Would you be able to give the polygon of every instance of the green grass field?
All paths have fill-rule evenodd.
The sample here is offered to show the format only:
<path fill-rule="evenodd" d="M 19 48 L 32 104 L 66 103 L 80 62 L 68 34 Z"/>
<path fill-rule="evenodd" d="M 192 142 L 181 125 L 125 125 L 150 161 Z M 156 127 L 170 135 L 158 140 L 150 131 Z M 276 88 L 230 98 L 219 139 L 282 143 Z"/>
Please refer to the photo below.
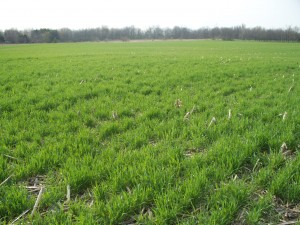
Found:
<path fill-rule="evenodd" d="M 33 224 L 247 224 L 274 224 L 299 221 L 300 216 L 300 43 L 197 41 L 151 41 L 145 42 L 84 43 L 20 45 L 0 45 L 0 223 Z M 36 201 L 40 192 L 40 201 Z"/>

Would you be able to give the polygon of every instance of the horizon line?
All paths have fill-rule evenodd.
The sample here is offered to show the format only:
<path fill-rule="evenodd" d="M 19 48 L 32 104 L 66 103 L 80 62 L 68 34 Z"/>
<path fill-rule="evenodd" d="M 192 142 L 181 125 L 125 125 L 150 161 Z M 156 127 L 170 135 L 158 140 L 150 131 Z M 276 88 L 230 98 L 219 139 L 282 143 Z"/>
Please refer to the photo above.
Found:
<path fill-rule="evenodd" d="M 245 27 L 243 28 L 247 29 L 261 28 L 267 30 L 286 30 L 290 29 L 295 30 L 300 30 L 300 26 L 296 26 L 288 25 L 287 24 L 285 28 L 279 27 L 272 27 L 272 28 L 259 25 L 255 26 L 248 26 L 245 24 L 239 24 L 241 25 L 225 26 L 203 26 L 196 28 L 192 28 L 188 26 L 182 26 L 178 25 L 170 26 L 166 26 L 154 25 L 143 28 L 133 25 L 129 25 L 121 27 L 115 27 L 106 25 L 102 25 L 97 27 L 75 28 L 64 27 L 58 28 L 43 27 L 37 28 L 22 28 L 22 29 L 14 27 L 4 29 L 0 28 L 0 31 L 11 30 L 25 31 L 38 30 L 44 30 L 42 29 L 51 30 L 61 30 L 66 29 L 74 31 L 86 30 L 99 29 L 107 28 L 108 29 L 118 29 L 133 28 L 138 29 L 142 31 L 144 31 L 148 30 L 152 28 L 157 28 L 165 30 L 169 29 L 173 29 L 177 27 L 180 28 L 185 28 L 193 31 L 196 30 L 204 29 L 225 28 L 231 28 Z"/>

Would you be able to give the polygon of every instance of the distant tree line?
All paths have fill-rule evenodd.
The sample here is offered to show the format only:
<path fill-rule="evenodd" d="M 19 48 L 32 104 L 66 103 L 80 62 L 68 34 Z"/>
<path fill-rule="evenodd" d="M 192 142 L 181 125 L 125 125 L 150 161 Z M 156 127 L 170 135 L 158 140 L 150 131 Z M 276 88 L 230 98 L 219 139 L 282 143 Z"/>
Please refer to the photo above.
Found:
<path fill-rule="evenodd" d="M 146 30 L 139 29 L 133 26 L 121 28 L 109 28 L 104 26 L 100 28 L 76 30 L 65 28 L 57 30 L 51 29 L 37 29 L 20 31 L 16 29 L 9 29 L 4 31 L 0 31 L 0 43 L 6 43 L 10 44 L 21 43 L 45 43 L 68 42 L 100 41 L 121 40 L 125 41 L 130 40 L 155 39 L 212 39 L 233 40 L 237 39 L 242 40 L 273 41 L 295 41 L 300 42 L 300 29 L 296 27 L 295 28 L 279 29 L 266 29 L 261 27 L 249 28 L 243 25 L 228 28 L 223 27 L 192 29 L 177 26 L 170 28 L 151 27 Z"/>

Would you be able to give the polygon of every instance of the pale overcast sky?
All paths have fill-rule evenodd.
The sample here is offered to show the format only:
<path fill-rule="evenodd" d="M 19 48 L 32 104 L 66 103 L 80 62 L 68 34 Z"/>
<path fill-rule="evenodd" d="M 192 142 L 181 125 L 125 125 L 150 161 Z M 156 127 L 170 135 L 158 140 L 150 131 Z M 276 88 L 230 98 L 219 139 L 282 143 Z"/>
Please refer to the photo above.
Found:
<path fill-rule="evenodd" d="M 300 0 L 192 0 L 86 0 L 2 0 L 0 6 L 0 31 L 11 28 L 24 29 L 50 28 L 57 29 L 67 27 L 72 29 L 93 28 L 104 26 L 119 28 L 133 25 L 140 28 L 145 29 L 151 26 L 159 26 L 163 28 L 176 26 L 185 26 L 194 29 L 202 27 L 229 27 L 244 24 L 248 27 L 261 26 L 267 28 L 286 28 L 289 26 L 296 26 L 300 27 Z"/>

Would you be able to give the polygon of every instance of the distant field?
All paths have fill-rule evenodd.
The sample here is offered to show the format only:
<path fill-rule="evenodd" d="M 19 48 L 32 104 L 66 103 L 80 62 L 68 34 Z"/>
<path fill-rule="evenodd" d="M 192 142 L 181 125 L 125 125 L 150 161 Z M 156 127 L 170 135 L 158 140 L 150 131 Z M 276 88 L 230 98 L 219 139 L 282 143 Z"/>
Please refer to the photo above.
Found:
<path fill-rule="evenodd" d="M 19 45 L 0 45 L 0 223 L 6 224 L 14 221 L 18 224 L 138 224 L 275 224 L 286 222 L 296 222 L 300 216 L 300 44 L 292 43 L 221 41 L 152 41 L 146 42 L 84 43 Z M 39 206 L 33 210 L 35 203 Z M 36 202 L 39 193 L 40 201 Z"/>

